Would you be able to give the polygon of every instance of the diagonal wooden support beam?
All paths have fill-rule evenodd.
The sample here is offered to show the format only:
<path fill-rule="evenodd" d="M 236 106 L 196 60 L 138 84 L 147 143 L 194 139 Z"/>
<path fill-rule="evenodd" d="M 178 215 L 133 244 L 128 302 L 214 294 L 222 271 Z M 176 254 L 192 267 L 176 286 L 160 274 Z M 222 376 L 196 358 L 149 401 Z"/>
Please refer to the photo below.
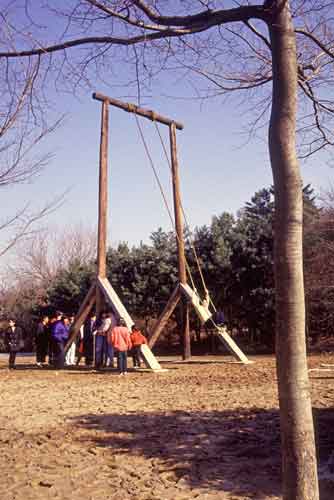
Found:
<path fill-rule="evenodd" d="M 112 309 L 114 313 L 116 313 L 117 317 L 121 317 L 125 320 L 127 328 L 130 330 L 134 322 L 127 311 L 116 292 L 112 286 L 107 278 L 97 277 L 97 285 L 103 294 L 105 300 Z"/>
<path fill-rule="evenodd" d="M 181 297 L 180 288 L 179 290 L 179 285 L 177 285 L 169 299 L 165 307 L 157 321 L 155 325 L 149 340 L 148 343 L 149 347 L 152 349 L 158 338 L 160 334 L 166 325 L 167 322 L 178 303 Z"/>
<path fill-rule="evenodd" d="M 125 321 L 128 329 L 131 330 L 131 328 L 134 323 L 128 312 L 110 283 L 107 278 L 97 277 L 97 286 L 102 292 L 106 301 L 112 308 L 114 312 L 118 317 L 122 317 Z M 146 366 L 156 372 L 164 371 L 161 367 L 159 363 L 147 345 L 143 345 L 141 348 L 142 355 Z"/>
<path fill-rule="evenodd" d="M 222 327 L 218 326 L 217 328 L 216 326 L 217 335 L 218 337 L 225 346 L 234 357 L 239 361 L 244 364 L 248 364 L 252 363 L 238 346 L 231 336 L 228 333 L 226 327 Z"/>
<path fill-rule="evenodd" d="M 212 316 L 211 312 L 209 311 L 208 307 L 203 306 L 201 302 L 200 298 L 196 292 L 186 283 L 187 284 L 180 283 L 180 288 L 182 292 L 185 296 L 190 302 L 194 308 L 201 321 L 204 323 L 209 320 Z"/>
<path fill-rule="evenodd" d="M 220 340 L 233 356 L 241 362 L 245 364 L 249 364 L 250 362 L 247 357 L 238 346 L 231 336 L 229 334 L 226 328 L 217 326 L 213 320 L 212 322 L 212 315 L 208 308 L 203 306 L 197 293 L 187 284 L 180 283 L 180 290 L 188 299 L 199 317 L 204 323 L 211 320 L 214 328 L 217 335 Z"/>
<path fill-rule="evenodd" d="M 75 340 L 79 333 L 80 328 L 86 319 L 94 304 L 96 299 L 96 282 L 94 281 L 89 290 L 83 302 L 80 307 L 70 331 L 70 335 L 65 347 L 65 354 L 71 345 Z"/>

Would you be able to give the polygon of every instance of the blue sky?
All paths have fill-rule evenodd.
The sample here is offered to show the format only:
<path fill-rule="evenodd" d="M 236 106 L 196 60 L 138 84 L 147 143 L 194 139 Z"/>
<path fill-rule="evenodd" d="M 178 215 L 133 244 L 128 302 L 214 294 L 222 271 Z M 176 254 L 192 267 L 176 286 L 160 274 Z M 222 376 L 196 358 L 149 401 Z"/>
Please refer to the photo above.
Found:
<path fill-rule="evenodd" d="M 240 97 L 229 96 L 212 98 L 205 101 L 189 97 L 195 95 L 194 81 L 199 91 L 204 91 L 208 83 L 188 73 L 176 70 L 159 74 L 159 80 L 155 81 L 150 94 L 143 96 L 142 105 L 184 123 L 184 129 L 177 134 L 183 204 L 191 227 L 209 224 L 213 215 L 218 215 L 225 211 L 235 213 L 247 202 L 256 191 L 272 183 L 265 128 L 258 131 L 256 136 L 247 142 L 247 122 L 261 111 L 252 101 L 240 102 Z M 10 215 L 30 201 L 36 210 L 55 197 L 68 190 L 65 203 L 43 223 L 60 228 L 79 224 L 91 228 L 97 225 L 98 171 L 101 103 L 91 99 L 93 89 L 135 103 L 135 98 L 129 96 L 130 88 L 120 86 L 121 82 L 131 79 L 128 66 L 110 58 L 111 67 L 103 67 L 103 77 L 114 85 L 114 91 L 100 84 L 86 92 L 80 91 L 78 98 L 69 93 L 55 93 L 54 84 L 49 83 L 48 96 L 53 103 L 52 114 L 66 114 L 65 123 L 46 140 L 42 150 L 54 152 L 54 159 L 41 175 L 29 184 L 12 186 L 1 192 L 3 216 Z M 150 234 L 160 227 L 166 230 L 171 229 L 171 224 L 139 137 L 134 116 L 116 108 L 110 108 L 109 185 L 110 200 L 109 209 L 109 242 L 114 245 L 124 240 L 131 245 L 149 241 Z M 328 188 L 332 180 L 333 172 L 326 162 L 327 157 L 321 153 L 301 165 L 304 184 L 311 183 L 316 191 Z M 148 120 L 140 119 L 156 165 L 171 203 L 171 186 L 169 172 L 154 125 Z M 56 19 L 48 29 L 41 28 L 41 33 L 47 38 L 55 36 L 59 27 Z M 49 19 L 44 11 L 36 9 L 42 24 L 49 25 Z M 161 125 L 161 130 L 168 144 L 168 128 Z M 0 232 L 0 243 L 5 236 Z"/>
<path fill-rule="evenodd" d="M 191 227 L 209 224 L 212 216 L 226 211 L 234 213 L 248 201 L 255 191 L 272 183 L 272 178 L 268 157 L 265 130 L 246 144 L 242 130 L 247 122 L 244 116 L 244 109 L 233 100 L 221 102 L 218 98 L 202 103 L 198 101 L 167 98 L 157 91 L 155 98 L 145 99 L 146 106 L 160 113 L 183 122 L 184 130 L 177 133 L 183 203 Z M 54 158 L 43 174 L 31 184 L 13 186 L 2 193 L 2 206 L 6 207 L 6 214 L 14 212 L 18 207 L 31 199 L 36 209 L 65 190 L 69 189 L 64 205 L 49 217 L 48 223 L 59 228 L 80 223 L 88 227 L 95 227 L 97 220 L 97 199 L 100 117 L 101 103 L 92 99 L 90 91 L 79 100 L 70 96 L 57 96 L 59 104 L 58 111 L 67 113 L 65 123 L 47 139 L 44 147 L 54 153 Z M 126 240 L 130 245 L 148 241 L 150 233 L 160 227 L 169 231 L 171 225 L 137 130 L 134 116 L 116 108 L 110 108 L 109 159 L 109 241 L 113 244 Z M 142 119 L 141 123 L 158 171 L 171 203 L 171 189 L 169 171 L 154 125 L 148 120 Z M 328 186 L 334 173 L 322 156 L 318 156 L 301 165 L 304 184 L 311 182 L 317 191 Z M 168 128 L 161 125 L 161 131 L 168 146 Z"/>
<path fill-rule="evenodd" d="M 161 80 L 154 83 L 150 96 L 143 96 L 142 105 L 184 123 L 184 130 L 177 133 L 183 203 L 191 228 L 209 223 L 213 215 L 218 215 L 225 211 L 235 213 L 247 202 L 256 191 L 272 183 L 265 129 L 258 131 L 257 136 L 246 142 L 245 129 L 253 111 L 258 112 L 256 108 L 247 114 L 253 103 L 246 101 L 243 105 L 231 95 L 224 98 L 218 97 L 204 101 L 189 98 L 194 92 L 194 78 L 190 75 L 175 74 L 171 72 L 162 74 Z M 135 98 L 128 97 L 129 89 L 117 87 L 113 91 L 97 83 L 95 88 L 80 93 L 80 100 L 69 94 L 51 92 L 49 96 L 58 114 L 66 113 L 66 119 L 63 125 L 44 142 L 43 149 L 54 153 L 54 159 L 41 175 L 30 184 L 12 186 L 1 192 L 2 217 L 11 214 L 30 201 L 35 210 L 68 189 L 64 205 L 42 223 L 59 229 L 79 224 L 91 228 L 97 225 L 98 171 L 101 103 L 93 100 L 91 96 L 93 89 L 135 103 Z M 110 199 L 109 210 L 109 242 L 114 245 L 121 241 L 126 241 L 131 245 L 149 241 L 150 234 L 159 227 L 169 231 L 171 225 L 147 158 L 140 140 L 134 116 L 118 109 L 110 108 L 109 184 Z M 301 165 L 304 184 L 311 183 L 316 191 L 328 188 L 332 180 L 333 172 L 326 162 L 328 158 L 321 153 Z M 171 203 L 171 186 L 169 172 L 154 126 L 150 121 L 142 118 L 141 122 L 161 178 Z M 113 61 L 113 72 L 106 71 L 105 78 L 116 84 L 128 78 L 126 66 Z M 57 18 L 48 29 L 43 28 L 43 24 L 49 25 L 47 13 L 36 8 L 36 12 L 41 16 L 41 31 L 48 39 L 58 31 Z M 205 82 L 197 80 L 198 87 L 202 90 L 207 86 Z M 168 143 L 167 127 L 162 126 L 161 130 Z M 0 244 L 5 235 L 3 231 L 0 235 Z M 58 5 L 68 5 L 61 0 Z"/>

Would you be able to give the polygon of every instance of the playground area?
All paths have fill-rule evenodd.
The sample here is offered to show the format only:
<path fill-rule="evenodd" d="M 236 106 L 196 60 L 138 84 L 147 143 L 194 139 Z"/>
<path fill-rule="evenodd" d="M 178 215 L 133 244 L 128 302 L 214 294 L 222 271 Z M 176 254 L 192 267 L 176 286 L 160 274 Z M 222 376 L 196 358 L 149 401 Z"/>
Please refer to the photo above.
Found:
<path fill-rule="evenodd" d="M 255 363 L 248 365 L 234 364 L 229 356 L 194 356 L 190 362 L 181 362 L 177 357 L 160 357 L 160 362 L 166 372 L 130 371 L 126 377 L 120 377 L 113 371 L 98 373 L 82 367 L 59 371 L 35 368 L 33 357 L 19 357 L 16 370 L 7 370 L 7 356 L 0 357 L 0 382 L 2 401 L 0 412 L 1 468 L 0 494 L 3 500 L 33 500 L 55 498 L 66 500 L 191 500 L 214 500 L 281 499 L 280 474 L 279 427 L 275 359 L 271 356 L 259 356 L 251 358 Z M 334 445 L 333 427 L 334 423 L 334 371 L 311 370 L 310 374 L 320 463 L 321 500 L 333 499 L 334 481 L 334 465 L 327 464 Z M 334 364 L 334 354 L 309 356 L 309 368 L 314 369 L 325 363 Z"/>

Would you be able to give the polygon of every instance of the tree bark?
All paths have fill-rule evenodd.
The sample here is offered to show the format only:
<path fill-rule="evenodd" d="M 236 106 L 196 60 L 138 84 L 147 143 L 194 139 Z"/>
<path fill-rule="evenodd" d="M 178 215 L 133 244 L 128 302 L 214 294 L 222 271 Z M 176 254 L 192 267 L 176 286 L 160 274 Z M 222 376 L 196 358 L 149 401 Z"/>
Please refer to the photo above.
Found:
<path fill-rule="evenodd" d="M 269 134 L 269 149 L 275 189 L 275 271 L 276 293 L 276 346 L 278 385 L 280 410 L 283 481 L 283 499 L 288 500 L 315 500 L 319 498 L 314 430 L 307 364 L 305 330 L 305 317 L 302 242 L 303 211 L 302 182 L 296 153 L 295 138 L 297 102 L 297 67 L 295 35 L 290 13 L 289 2 L 281 0 L 277 2 L 279 8 L 268 23 L 272 47 L 273 85 L 273 95 Z"/>

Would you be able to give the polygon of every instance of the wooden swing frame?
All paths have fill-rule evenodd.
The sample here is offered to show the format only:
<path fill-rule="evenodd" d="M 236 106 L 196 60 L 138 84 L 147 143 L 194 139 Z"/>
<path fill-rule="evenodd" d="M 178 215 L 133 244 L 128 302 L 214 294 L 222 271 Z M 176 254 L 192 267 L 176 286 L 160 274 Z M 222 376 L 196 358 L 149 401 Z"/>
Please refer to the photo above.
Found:
<path fill-rule="evenodd" d="M 102 102 L 99 162 L 99 189 L 98 212 L 97 263 L 97 272 L 96 277 L 79 309 L 71 329 L 69 339 L 65 348 L 65 353 L 79 334 L 80 328 L 85 321 L 94 305 L 96 306 L 96 314 L 100 315 L 108 294 L 108 286 L 122 310 L 129 329 L 133 322 L 108 281 L 106 271 L 107 233 L 108 187 L 108 145 L 109 123 L 109 106 L 114 106 L 123 110 L 168 126 L 169 130 L 174 217 L 178 257 L 178 272 L 179 282 L 170 297 L 151 333 L 148 343 L 149 348 L 153 348 L 172 313 L 180 301 L 182 305 L 182 322 L 183 360 L 191 358 L 191 352 L 189 322 L 190 304 L 194 306 L 198 314 L 200 307 L 191 297 L 195 294 L 187 284 L 187 278 L 181 198 L 178 160 L 177 155 L 176 130 L 183 130 L 182 124 L 149 110 L 94 92 L 93 99 Z M 226 332 L 227 340 L 222 334 L 222 341 L 239 360 L 245 364 L 249 362 L 246 357 Z M 153 359 L 153 365 L 159 370 L 157 361 Z"/>

